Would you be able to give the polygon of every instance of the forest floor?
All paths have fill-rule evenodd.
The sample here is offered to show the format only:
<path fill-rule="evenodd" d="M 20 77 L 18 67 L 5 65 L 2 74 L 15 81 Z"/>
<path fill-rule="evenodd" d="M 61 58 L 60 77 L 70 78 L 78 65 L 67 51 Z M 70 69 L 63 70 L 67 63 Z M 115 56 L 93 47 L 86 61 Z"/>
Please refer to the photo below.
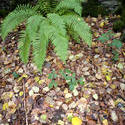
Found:
<path fill-rule="evenodd" d="M 51 45 L 50 45 L 48 50 L 46 60 L 43 69 L 42 73 L 37 72 L 36 66 L 31 62 L 31 57 L 28 64 L 26 65 L 23 64 L 20 59 L 17 44 L 18 37 L 18 32 L 23 26 L 21 26 L 12 33 L 9 34 L 5 43 L 0 39 L 0 100 L 0 125 L 72 125 L 124 125 L 125 121 L 125 43 L 120 51 L 119 60 L 115 62 L 112 60 L 113 56 L 112 52 L 112 48 L 106 45 L 106 43 L 101 43 L 97 38 L 102 34 L 110 30 L 112 31 L 112 21 L 114 17 L 99 18 L 91 18 L 89 17 L 85 19 L 88 24 L 92 27 L 93 34 L 93 38 L 92 47 L 89 48 L 84 42 L 79 43 L 81 44 L 75 43 L 72 39 L 69 43 L 69 57 L 65 65 L 61 62 L 55 54 Z M 65 80 L 60 77 L 59 71 L 64 69 L 68 69 L 75 73 L 77 79 L 83 78 L 84 85 L 77 85 L 73 91 L 70 91 L 68 85 Z M 54 68 L 57 75 L 55 82 L 58 83 L 58 86 L 51 89 L 48 86 L 51 81 L 48 77 L 48 74 L 52 72 Z M 115 33 L 114 38 L 119 39 L 121 33 Z"/>

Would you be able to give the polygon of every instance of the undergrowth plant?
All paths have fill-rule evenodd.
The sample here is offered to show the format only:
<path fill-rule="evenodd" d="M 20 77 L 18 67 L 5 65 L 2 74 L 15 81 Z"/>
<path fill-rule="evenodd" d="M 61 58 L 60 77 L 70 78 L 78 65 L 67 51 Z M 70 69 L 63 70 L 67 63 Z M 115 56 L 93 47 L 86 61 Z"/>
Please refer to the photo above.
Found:
<path fill-rule="evenodd" d="M 52 80 L 51 81 L 49 84 L 49 88 L 57 87 L 57 82 L 56 84 L 55 80 L 57 76 L 57 73 L 56 75 L 55 70 L 54 70 L 49 74 L 48 79 Z"/>
<path fill-rule="evenodd" d="M 82 76 L 78 81 L 76 78 L 76 74 L 71 72 L 69 69 L 64 69 L 66 70 L 61 70 L 60 72 L 63 77 L 68 85 L 69 85 L 69 88 L 72 92 L 74 90 L 78 83 L 80 83 L 80 85 L 84 85 L 84 82 Z"/>
<path fill-rule="evenodd" d="M 90 31 L 90 27 L 88 25 L 83 19 L 81 16 L 82 10 L 81 2 L 85 0 L 39 0 L 37 4 L 34 6 L 27 5 L 19 6 L 6 17 L 3 22 L 1 36 L 4 41 L 9 32 L 13 30 L 23 22 L 25 21 L 26 23 L 26 29 L 20 32 L 19 47 L 18 45 L 19 51 L 19 53 L 22 60 L 25 64 L 27 63 L 29 58 L 30 49 L 32 46 L 33 53 L 32 51 L 33 56 L 33 60 L 39 70 L 40 71 L 45 60 L 47 47 L 49 42 L 51 42 L 54 46 L 54 50 L 61 60 L 65 63 L 65 62 L 67 58 L 68 42 L 70 38 L 69 36 L 70 36 L 78 42 L 82 39 L 84 41 L 90 46 L 92 41 L 92 35 Z"/>
<path fill-rule="evenodd" d="M 112 57 L 113 61 L 118 61 L 119 57 L 119 50 L 120 50 L 122 46 L 122 42 L 118 39 L 113 38 L 113 36 L 116 34 L 112 33 L 109 29 L 109 31 L 101 35 L 98 39 L 100 42 L 104 43 L 108 41 L 108 40 L 112 40 L 112 42 L 107 44 L 108 46 L 112 48 L 112 49 L 113 59 Z"/>
<path fill-rule="evenodd" d="M 69 86 L 69 88 L 72 92 L 78 84 L 79 82 L 80 85 L 84 85 L 84 80 L 81 76 L 79 80 L 76 79 L 76 74 L 71 72 L 69 69 L 64 69 L 66 70 L 60 70 L 60 76 L 61 74 L 60 78 L 61 76 L 66 82 Z M 54 70 L 48 75 L 48 79 L 52 80 L 51 81 L 49 84 L 49 88 L 57 87 L 57 83 L 55 81 L 57 77 L 57 75 Z"/>

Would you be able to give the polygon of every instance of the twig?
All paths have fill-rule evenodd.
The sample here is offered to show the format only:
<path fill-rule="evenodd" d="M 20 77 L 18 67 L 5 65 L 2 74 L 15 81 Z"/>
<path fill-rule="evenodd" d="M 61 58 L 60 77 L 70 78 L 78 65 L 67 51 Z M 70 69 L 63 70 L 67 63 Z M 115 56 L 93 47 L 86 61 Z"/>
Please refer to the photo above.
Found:
<path fill-rule="evenodd" d="M 25 89 L 25 78 L 23 84 L 24 97 L 24 107 L 26 120 L 26 125 L 28 125 L 28 119 L 26 106 L 26 102 Z"/>

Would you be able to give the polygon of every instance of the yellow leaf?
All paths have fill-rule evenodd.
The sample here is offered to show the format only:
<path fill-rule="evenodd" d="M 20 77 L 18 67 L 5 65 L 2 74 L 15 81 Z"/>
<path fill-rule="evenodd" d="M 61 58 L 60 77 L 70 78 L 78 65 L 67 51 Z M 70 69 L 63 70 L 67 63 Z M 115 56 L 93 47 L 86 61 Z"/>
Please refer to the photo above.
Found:
<path fill-rule="evenodd" d="M 28 77 L 27 74 L 23 74 L 18 80 L 17 82 L 21 81 L 23 78 L 27 78 Z"/>
<path fill-rule="evenodd" d="M 104 22 L 101 22 L 100 25 L 101 28 L 105 27 L 104 26 Z"/>
<path fill-rule="evenodd" d="M 6 100 L 7 100 L 13 97 L 13 92 L 4 92 L 1 97 L 1 99 Z"/>
<path fill-rule="evenodd" d="M 108 81 L 112 80 L 111 79 L 110 75 L 106 75 L 106 80 Z"/>
<path fill-rule="evenodd" d="M 7 110 L 9 106 L 8 107 L 8 103 L 4 103 L 3 106 L 3 110 Z"/>
<path fill-rule="evenodd" d="M 37 83 L 41 84 L 45 82 L 45 80 L 39 80 L 39 82 Z"/>
<path fill-rule="evenodd" d="M 19 94 L 19 96 L 22 96 L 23 95 L 23 91 L 20 91 Z"/>
<path fill-rule="evenodd" d="M 23 74 L 22 76 L 23 78 L 27 78 L 28 77 L 27 74 Z"/>
<path fill-rule="evenodd" d="M 82 120 L 81 119 L 77 117 L 73 117 L 72 120 L 72 125 L 82 125 Z"/>
<path fill-rule="evenodd" d="M 113 89 L 116 89 L 116 85 L 112 84 L 109 86 Z"/>
<path fill-rule="evenodd" d="M 37 82 L 40 80 L 39 77 L 36 77 L 34 78 L 36 83 Z"/>
<path fill-rule="evenodd" d="M 108 123 L 107 119 L 104 119 L 103 121 L 103 125 L 108 125 Z"/>

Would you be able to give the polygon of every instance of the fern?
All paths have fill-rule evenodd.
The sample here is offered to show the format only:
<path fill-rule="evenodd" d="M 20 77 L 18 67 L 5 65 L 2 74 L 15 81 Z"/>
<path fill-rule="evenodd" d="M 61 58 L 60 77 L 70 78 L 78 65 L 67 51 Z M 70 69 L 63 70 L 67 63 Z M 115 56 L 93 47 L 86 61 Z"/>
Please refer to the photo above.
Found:
<path fill-rule="evenodd" d="M 30 41 L 34 41 L 34 39 L 35 39 L 38 32 L 39 26 L 41 22 L 45 19 L 42 15 L 35 15 L 31 17 L 27 20 L 26 29 L 26 30 L 29 36 Z"/>
<path fill-rule="evenodd" d="M 4 40 L 8 33 L 18 26 L 21 22 L 26 21 L 26 29 L 20 33 L 19 45 L 18 45 L 20 57 L 24 63 L 27 63 L 28 61 L 30 51 L 30 47 L 33 47 L 33 60 L 37 67 L 38 67 L 39 71 L 41 71 L 46 55 L 46 50 L 48 46 L 48 43 L 51 42 L 54 46 L 54 50 L 61 60 L 65 63 L 67 56 L 69 36 L 67 35 L 71 35 L 77 42 L 80 42 L 80 37 L 83 40 L 90 46 L 92 41 L 92 35 L 89 27 L 80 16 L 81 14 L 81 4 L 82 0 L 39 0 L 37 5 L 34 7 L 32 7 L 28 5 L 19 6 L 4 19 L 2 26 L 2 37 Z"/>
<path fill-rule="evenodd" d="M 26 31 L 22 31 L 20 37 L 18 48 L 19 48 L 19 54 L 22 60 L 25 64 L 28 62 L 29 52 L 31 44 L 31 40 L 30 42 L 27 32 L 26 34 Z"/>
<path fill-rule="evenodd" d="M 3 40 L 4 40 L 8 33 L 18 26 L 19 24 L 25 20 L 27 20 L 30 16 L 35 15 L 38 13 L 29 5 L 22 5 L 24 6 L 19 6 L 5 18 L 2 25 L 2 30 L 1 35 Z"/>
<path fill-rule="evenodd" d="M 66 24 L 70 29 L 71 27 L 72 32 L 71 36 L 72 34 L 75 35 L 74 38 L 76 37 L 78 40 L 78 36 L 80 36 L 82 39 L 83 40 L 90 46 L 91 46 L 92 39 L 92 35 L 90 31 L 90 29 L 87 23 L 85 23 L 83 19 L 80 17 L 76 15 L 64 15 L 63 18 Z M 74 31 L 74 34 L 73 33 Z"/>
<path fill-rule="evenodd" d="M 59 11 L 62 10 L 60 11 L 64 10 L 62 11 L 67 10 L 73 10 L 78 14 L 81 16 L 82 10 L 81 2 L 77 0 L 62 0 L 56 8 L 56 11 Z"/>
<path fill-rule="evenodd" d="M 32 43 L 33 47 L 33 58 L 34 56 L 33 60 L 34 58 L 34 63 L 35 63 L 39 71 L 41 71 L 42 66 L 45 60 L 46 55 L 46 51 L 47 43 L 48 40 L 45 34 L 43 34 L 45 33 L 41 34 L 37 36 L 35 41 Z"/>

